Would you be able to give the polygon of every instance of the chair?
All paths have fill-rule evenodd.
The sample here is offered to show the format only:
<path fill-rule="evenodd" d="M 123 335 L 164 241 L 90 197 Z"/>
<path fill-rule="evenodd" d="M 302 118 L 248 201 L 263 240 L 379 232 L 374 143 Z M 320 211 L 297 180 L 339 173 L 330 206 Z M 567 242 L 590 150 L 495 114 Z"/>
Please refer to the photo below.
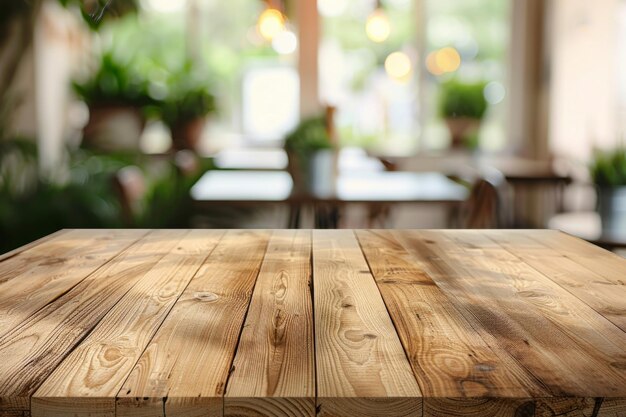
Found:
<path fill-rule="evenodd" d="M 461 227 L 472 229 L 503 228 L 511 227 L 512 222 L 511 216 L 510 189 L 503 174 L 499 171 L 493 168 L 484 168 L 479 172 L 479 176 L 475 178 L 467 201 L 461 208 Z"/>
<path fill-rule="evenodd" d="M 125 225 L 130 227 L 135 226 L 137 216 L 141 212 L 143 200 L 146 192 L 146 183 L 144 173 L 136 166 L 128 166 L 117 171 L 113 178 L 113 187 L 118 197 L 121 209 L 122 219 Z"/>

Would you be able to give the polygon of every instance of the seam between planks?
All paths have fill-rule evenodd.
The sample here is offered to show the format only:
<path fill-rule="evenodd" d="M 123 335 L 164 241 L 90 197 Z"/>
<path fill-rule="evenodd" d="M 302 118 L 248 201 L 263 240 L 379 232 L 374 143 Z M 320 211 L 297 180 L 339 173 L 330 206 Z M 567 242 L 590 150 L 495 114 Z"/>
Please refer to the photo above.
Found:
<path fill-rule="evenodd" d="M 506 355 L 509 359 L 523 369 L 532 380 L 536 382 L 537 386 L 543 389 L 545 393 L 555 397 L 554 392 L 545 385 L 541 379 L 537 377 L 534 373 L 512 355 L 508 353 L 508 351 L 502 347 L 496 351 L 491 348 L 491 344 L 486 340 L 483 337 L 474 325 L 473 321 L 477 324 L 481 324 L 481 320 L 470 310 L 464 307 L 462 309 L 454 303 L 449 304 L 460 316 L 464 317 L 468 324 L 474 331 L 477 337 L 479 337 L 498 359 L 501 355 L 497 353 L 501 351 L 502 355 Z M 464 304 L 457 296 L 448 292 L 441 288 L 437 280 L 433 279 L 429 272 L 421 269 L 431 280 L 437 287 L 442 294 L 448 299 L 454 299 L 460 305 Z M 402 239 L 398 239 L 397 230 L 390 233 L 413 260 L 415 257 L 409 245 Z M 446 259 L 441 259 L 442 262 L 449 266 L 451 266 Z M 497 339 L 487 328 L 483 329 Z M 473 320 L 466 319 L 467 315 L 471 316 Z M 422 239 L 422 235 L 418 235 L 418 239 Z M 399 233 L 407 232 L 403 230 Z M 462 269 L 466 270 L 465 265 Z"/>
<path fill-rule="evenodd" d="M 604 277 L 591 269 L 587 266 L 580 263 L 577 260 L 553 247 L 547 245 L 533 237 L 529 235 L 529 238 L 535 242 L 552 250 L 566 258 L 577 265 L 580 268 L 593 274 L 604 278 Z M 608 321 L 622 332 L 626 333 L 622 328 L 598 311 L 591 305 L 570 290 L 548 276 L 546 275 L 548 279 L 558 285 L 590 308 Z M 618 255 L 612 252 L 602 248 L 600 248 L 593 244 L 577 237 L 571 235 L 564 232 L 558 232 L 561 234 L 591 246 L 594 248 L 598 248 L 605 251 L 609 254 L 614 256 L 621 260 L 622 258 Z M 511 253 L 509 250 L 503 247 L 506 250 Z M 531 268 L 535 269 L 530 264 Z M 516 256 L 513 252 L 514 257 Z"/>
<path fill-rule="evenodd" d="M 231 358 L 229 371 L 226 379 L 221 397 L 222 401 L 222 416 L 225 416 L 225 396 L 228 390 L 228 386 L 234 369 L 234 361 L 237 355 L 244 327 L 246 323 L 253 297 L 261 270 L 264 264 L 267 253 L 267 250 L 272 239 L 275 233 L 275 230 L 268 238 L 265 243 L 263 257 L 257 268 L 256 274 L 253 285 L 251 289 L 245 313 L 242 320 L 234 350 Z"/>
<path fill-rule="evenodd" d="M 0 333 L 0 337 L 4 337 L 19 329 L 25 325 L 25 323 L 29 321 L 30 317 L 34 316 L 47 307 L 74 289 L 88 278 L 102 269 L 113 261 L 132 246 L 153 232 L 148 231 L 136 239 L 131 241 L 128 245 L 120 249 L 112 255 L 112 256 L 83 277 L 73 285 L 47 302 L 47 303 L 31 313 L 31 315 L 8 332 L 4 333 Z M 67 231 L 64 229 L 56 233 Z"/>
<path fill-rule="evenodd" d="M 592 310 L 622 333 L 626 333 L 625 331 L 611 320 L 598 311 L 591 305 L 582 299 L 569 289 L 558 282 L 552 279 L 549 275 L 542 272 L 527 262 L 519 255 L 513 252 L 492 238 L 487 234 L 480 234 L 495 243 L 503 250 L 510 254 L 534 271 L 567 292 L 586 306 Z M 584 265 L 580 264 L 573 258 L 559 252 L 555 249 L 542 243 L 541 241 L 531 238 L 531 239 L 539 244 L 557 252 L 576 264 L 579 267 L 596 275 L 598 274 Z M 539 313 L 543 316 L 543 313 Z"/>
<path fill-rule="evenodd" d="M 158 325 L 149 341 L 147 342 L 142 351 L 137 357 L 137 359 L 130 370 L 114 397 L 114 408 L 115 416 L 117 416 L 117 401 L 120 397 L 120 393 L 135 367 L 147 349 L 154 338 L 158 333 L 163 324 L 168 319 L 169 315 L 193 280 L 195 279 L 199 271 L 217 247 L 226 233 L 224 230 L 220 230 L 221 234 L 212 249 L 210 250 L 199 264 L 197 269 L 193 273 L 192 277 L 180 292 L 176 299 L 168 310 L 163 319 Z M 163 417 L 165 417 L 165 407 L 167 396 L 163 398 L 162 405 L 163 403 Z M 181 242 L 191 231 L 189 229 L 187 234 L 181 238 Z M 171 251 L 163 256 L 164 257 L 170 253 Z"/>
<path fill-rule="evenodd" d="M 386 312 L 392 323 L 395 332 L 399 340 L 408 363 L 410 365 L 412 364 L 410 356 L 400 337 L 397 325 L 392 315 L 389 310 L 387 302 L 384 298 L 372 267 L 371 268 L 370 262 L 364 251 L 360 240 L 357 234 L 352 231 L 353 234 L 359 246 L 359 248 L 363 257 L 364 258 L 371 276 L 376 286 L 379 295 L 382 300 L 385 307 Z M 411 370 L 415 380 L 422 393 L 424 392 L 423 387 L 419 385 L 419 381 L 411 365 Z M 422 403 L 423 401 L 423 393 L 422 395 Z"/>
<path fill-rule="evenodd" d="M 309 230 L 309 243 L 310 247 L 309 262 L 309 283 L 311 302 L 311 313 L 312 331 L 313 353 L 314 388 L 314 407 L 316 416 L 319 414 L 320 410 L 318 403 L 318 381 L 317 358 L 317 345 L 315 311 L 314 265 L 313 229 Z"/>
<path fill-rule="evenodd" d="M 411 359 L 404 344 L 399 334 L 397 326 L 392 314 L 390 312 L 386 301 L 381 291 L 373 270 L 370 264 L 370 262 L 363 249 L 361 241 L 353 229 L 352 233 L 359 246 L 360 251 L 368 267 L 371 276 L 376 286 L 379 295 L 383 302 L 383 304 L 392 324 L 396 335 L 399 341 L 411 370 L 411 374 L 412 374 L 416 383 L 420 390 L 421 397 L 420 399 L 421 403 L 422 417 L 424 417 L 424 391 L 420 384 L 414 369 L 413 368 Z"/>
<path fill-rule="evenodd" d="M 115 306 L 119 303 L 119 301 L 127 295 L 137 284 L 141 280 L 139 280 L 126 291 L 105 311 L 103 313 L 99 320 L 97 320 L 91 328 L 69 348 L 67 350 L 59 361 L 57 366 L 61 364 L 84 340 L 92 334 L 95 329 Z M 155 230 L 150 230 L 139 238 L 133 242 L 102 265 L 97 270 L 101 269 L 105 265 L 111 262 L 119 257 L 131 247 L 142 240 L 147 236 L 153 233 Z M 32 397 L 46 380 L 50 377 L 56 368 L 56 366 L 41 382 L 37 387 L 37 388 L 29 398 L 31 413 L 32 415 Z M 158 258 L 157 264 L 167 253 Z M 95 273 L 95 271 L 85 277 L 85 279 Z"/>

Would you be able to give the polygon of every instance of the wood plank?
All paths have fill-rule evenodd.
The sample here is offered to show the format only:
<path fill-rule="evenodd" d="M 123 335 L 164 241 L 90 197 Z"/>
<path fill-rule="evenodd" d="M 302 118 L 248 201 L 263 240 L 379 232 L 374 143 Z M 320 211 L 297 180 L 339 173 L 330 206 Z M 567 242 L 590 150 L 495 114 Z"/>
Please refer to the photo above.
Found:
<path fill-rule="evenodd" d="M 4 283 L 8 280 L 24 272 L 38 263 L 42 263 L 47 262 L 50 257 L 60 256 L 72 248 L 68 245 L 63 243 L 64 237 L 71 230 L 61 230 L 24 246 L 2 255 L 2 261 L 0 261 L 0 284 Z"/>
<path fill-rule="evenodd" d="M 61 296 L 111 259 L 147 233 L 141 230 L 111 230 L 94 233 L 94 230 L 71 230 L 59 235 L 36 248 L 30 250 L 0 264 L 0 274 L 11 277 L 0 283 L 0 336 L 10 331 L 50 302 Z M 14 271 L 13 263 L 24 263 L 23 267 L 18 266 Z"/>
<path fill-rule="evenodd" d="M 534 401 L 530 400 L 515 398 L 428 398 L 424 398 L 424 412 L 423 417 L 520 417 L 536 417 L 535 410 L 536 409 Z"/>
<path fill-rule="evenodd" d="M 386 308 L 356 239 L 352 231 L 313 231 L 314 302 L 316 359 L 318 395 L 317 403 L 319 416 L 361 415 L 364 409 L 369 416 L 405 415 L 421 416 L 421 393 Z"/>
<path fill-rule="evenodd" d="M 454 305 L 426 272 L 418 266 L 412 256 L 406 251 L 389 231 L 358 231 L 357 235 L 366 257 L 408 356 L 424 396 L 442 398 L 481 397 L 506 397 L 523 398 L 547 393 L 506 351 L 487 344 L 474 329 L 472 325 Z"/>
<path fill-rule="evenodd" d="M 224 236 L 184 292 L 142 355 L 118 394 L 117 416 L 169 416 L 221 415 L 223 411 L 223 395 L 247 309 L 270 234 L 263 231 L 229 231 Z"/>
<path fill-rule="evenodd" d="M 614 298 L 617 302 L 617 309 L 622 304 L 626 310 L 626 287 L 613 285 L 603 278 L 584 268 L 550 248 L 522 234 L 516 233 L 504 234 L 493 231 L 484 234 L 509 254 L 503 253 L 497 249 L 489 249 L 495 253 L 499 253 L 498 257 L 511 262 L 522 260 L 538 273 L 531 272 L 518 276 L 525 280 L 522 294 L 556 324 L 560 326 L 574 338 L 582 339 L 579 344 L 589 343 L 588 349 L 605 355 L 605 359 L 622 370 L 626 369 L 626 332 L 619 328 L 619 320 L 611 320 L 615 315 L 604 316 L 605 311 L 614 312 L 613 305 L 606 305 Z"/>
<path fill-rule="evenodd" d="M 482 234 L 478 233 L 469 234 L 465 232 L 447 232 L 456 243 L 463 247 L 474 263 L 504 278 L 508 278 L 508 282 L 522 299 L 542 314 L 587 353 L 609 367 L 607 373 L 617 372 L 624 382 L 624 390 L 610 394 L 626 395 L 626 334 L 600 314 L 529 264 L 528 257 L 515 255 L 500 245 L 498 238 L 490 239 L 493 233 Z M 524 240 L 523 233 L 508 234 L 518 236 L 516 240 Z M 542 264 L 549 264 L 549 259 L 544 255 Z M 579 281 L 579 285 L 587 286 L 584 281 Z M 621 294 L 626 298 L 626 289 Z M 544 254 L 548 251 L 541 249 Z"/>
<path fill-rule="evenodd" d="M 604 398 L 601 403 L 599 412 L 598 417 L 626 417 L 626 398 Z"/>
<path fill-rule="evenodd" d="M 69 415 L 74 416 L 99 414 L 112 416 L 115 412 L 115 396 L 147 345 L 177 300 L 221 237 L 223 231 L 193 230 L 182 236 L 171 251 L 140 279 L 137 283 L 107 314 L 84 341 L 63 361 L 35 393 L 31 401 L 31 410 L 34 417 Z"/>
<path fill-rule="evenodd" d="M 603 398 L 574 398 L 554 397 L 550 398 L 536 399 L 535 403 L 536 407 L 535 412 L 535 417 L 587 417 L 603 415 L 599 413 Z"/>
<path fill-rule="evenodd" d="M 458 300 L 478 319 L 484 330 L 492 335 L 494 343 L 507 350 L 528 370 L 546 386 L 554 396 L 583 397 L 606 396 L 624 389 L 623 375 L 578 346 L 575 341 L 525 302 L 506 280 L 506 270 L 495 272 L 484 266 L 485 259 L 479 256 L 470 256 L 461 248 L 439 232 L 425 231 L 421 232 L 403 232 L 401 240 L 417 258 L 423 260 L 438 286 Z M 592 380 L 596 385 L 592 385 L 587 382 Z"/>
<path fill-rule="evenodd" d="M 492 231 L 486 234 L 511 252 L 523 258 L 526 262 L 587 304 L 626 333 L 626 262 L 616 255 L 566 234 L 555 232 L 542 232 L 535 234 L 507 233 Z"/>
<path fill-rule="evenodd" d="M 224 403 L 224 415 L 229 416 L 315 416 L 315 393 L 312 296 L 310 291 L 311 279 L 311 231 L 275 231 L 271 239 L 256 284 L 228 383 Z"/>
<path fill-rule="evenodd" d="M 30 409 L 30 397 L 57 366 L 96 325 L 124 294 L 128 292 L 141 276 L 151 269 L 174 245 L 185 231 L 155 231 L 131 246 L 93 274 L 82 281 L 68 292 L 34 314 L 26 321 L 0 338 L 0 412 L 10 407 L 17 411 Z"/>
<path fill-rule="evenodd" d="M 4 261 L 16 255 L 41 244 L 49 240 L 59 237 L 68 231 L 68 229 L 62 229 L 42 237 L 31 242 L 9 251 L 4 253 L 0 255 L 0 262 Z"/>

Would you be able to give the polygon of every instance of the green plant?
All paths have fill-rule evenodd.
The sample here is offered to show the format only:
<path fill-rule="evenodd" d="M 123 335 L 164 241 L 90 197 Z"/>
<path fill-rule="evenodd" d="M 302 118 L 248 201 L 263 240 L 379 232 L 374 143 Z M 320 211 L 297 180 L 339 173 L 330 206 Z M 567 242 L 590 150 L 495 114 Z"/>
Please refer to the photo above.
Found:
<path fill-rule="evenodd" d="M 166 80 L 165 87 L 166 92 L 161 100 L 157 100 L 153 101 L 152 112 L 160 117 L 163 122 L 171 128 L 178 126 L 197 119 L 202 118 L 216 111 L 217 109 L 215 97 L 210 90 L 209 84 L 206 80 L 206 75 L 201 75 L 193 71 L 191 63 L 186 63 L 181 70 L 170 72 Z"/>
<path fill-rule="evenodd" d="M 488 104 L 484 96 L 485 83 L 481 82 L 475 83 L 465 83 L 454 79 L 441 84 L 441 115 L 445 118 L 459 118 L 464 117 L 481 120 L 488 108 Z"/>
<path fill-rule="evenodd" d="M 149 93 L 149 85 L 148 80 L 130 66 L 118 61 L 112 53 L 108 52 L 103 54 L 100 60 L 99 67 L 93 75 L 84 81 L 74 81 L 72 84 L 75 93 L 89 105 L 118 105 L 131 106 L 139 108 L 152 104 L 154 100 Z"/>
<path fill-rule="evenodd" d="M 592 162 L 590 166 L 590 172 L 594 183 L 600 187 L 613 187 L 626 186 L 626 147 L 621 147 L 610 151 L 596 151 Z"/>
<path fill-rule="evenodd" d="M 285 141 L 285 148 L 288 152 L 292 152 L 300 158 L 307 159 L 311 153 L 319 150 L 332 149 L 332 142 L 327 130 L 326 119 L 323 115 L 302 120 L 295 129 L 286 136 Z"/>
<path fill-rule="evenodd" d="M 6 251 L 63 228 L 103 228 L 118 227 L 122 226 L 117 201 L 111 189 L 111 174 L 126 163 L 114 158 L 93 155 L 79 151 L 71 155 L 68 181 L 62 184 L 53 183 L 40 176 L 37 170 L 37 150 L 33 141 L 4 139 L 0 143 L 0 252 Z"/>

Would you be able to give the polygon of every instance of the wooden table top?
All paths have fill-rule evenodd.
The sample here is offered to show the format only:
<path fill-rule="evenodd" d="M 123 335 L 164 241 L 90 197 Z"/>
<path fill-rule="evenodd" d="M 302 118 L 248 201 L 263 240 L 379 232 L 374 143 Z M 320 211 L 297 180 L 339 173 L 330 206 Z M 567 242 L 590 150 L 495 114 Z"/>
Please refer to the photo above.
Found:
<path fill-rule="evenodd" d="M 591 244 L 555 231 L 424 231 L 65 230 L 0 257 L 0 416 L 325 416 L 626 416 L 626 261 Z"/>

